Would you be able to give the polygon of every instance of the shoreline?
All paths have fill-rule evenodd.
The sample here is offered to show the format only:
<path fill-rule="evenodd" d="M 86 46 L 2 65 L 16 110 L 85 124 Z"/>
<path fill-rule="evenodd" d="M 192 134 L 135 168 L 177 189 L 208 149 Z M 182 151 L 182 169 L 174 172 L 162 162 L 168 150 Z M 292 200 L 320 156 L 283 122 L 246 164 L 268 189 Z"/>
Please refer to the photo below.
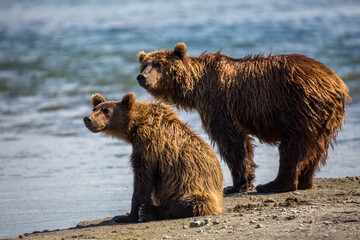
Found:
<path fill-rule="evenodd" d="M 16 238 L 3 238 L 7 239 L 141 239 L 246 239 L 250 238 L 261 239 L 344 239 L 360 239 L 360 177 L 347 177 L 345 178 L 322 178 L 314 179 L 314 188 L 309 190 L 300 190 L 293 192 L 269 194 L 261 194 L 254 191 L 232 195 L 224 198 L 223 213 L 208 216 L 180 219 L 121 225 L 113 223 L 110 218 L 80 222 L 76 227 L 68 229 L 41 232 L 25 233 Z M 192 225 L 201 225 L 196 227 Z"/>

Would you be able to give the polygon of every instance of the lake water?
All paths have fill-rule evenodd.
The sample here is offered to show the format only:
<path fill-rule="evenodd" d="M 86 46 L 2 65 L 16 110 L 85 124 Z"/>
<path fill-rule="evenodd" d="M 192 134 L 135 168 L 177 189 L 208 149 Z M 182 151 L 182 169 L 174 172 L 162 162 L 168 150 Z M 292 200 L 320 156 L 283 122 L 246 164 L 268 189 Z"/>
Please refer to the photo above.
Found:
<path fill-rule="evenodd" d="M 139 99 L 151 99 L 150 95 L 137 84 L 136 77 L 138 73 L 137 52 L 141 50 L 149 51 L 172 48 L 178 42 L 186 42 L 190 56 L 196 56 L 205 50 L 212 52 L 222 49 L 223 53 L 235 57 L 243 57 L 249 54 L 267 54 L 300 53 L 317 59 L 332 68 L 346 82 L 353 100 L 349 107 L 345 126 L 339 136 L 334 150 L 330 150 L 328 163 L 316 176 L 321 177 L 341 177 L 360 174 L 360 2 L 344 0 L 262 1 L 253 0 L 235 1 L 194 1 L 190 0 L 176 1 L 132 1 L 128 0 L 86 1 L 22 1 L 2 0 L 0 4 L 0 237 L 14 237 L 25 232 L 73 227 L 80 221 L 119 215 L 129 211 L 132 191 L 132 175 L 128 161 L 131 150 L 130 146 L 118 140 L 89 132 L 83 125 L 82 118 L 91 112 L 90 97 L 92 93 L 99 92 L 109 99 L 119 100 L 127 92 L 134 92 Z M 257 143 L 255 160 L 259 167 L 256 172 L 256 184 L 265 183 L 276 176 L 278 165 L 278 149 Z M 201 127 L 201 123 L 197 113 L 180 112 L 180 117 L 209 142 Z M 222 162 L 226 185 L 231 184 L 229 171 Z"/>

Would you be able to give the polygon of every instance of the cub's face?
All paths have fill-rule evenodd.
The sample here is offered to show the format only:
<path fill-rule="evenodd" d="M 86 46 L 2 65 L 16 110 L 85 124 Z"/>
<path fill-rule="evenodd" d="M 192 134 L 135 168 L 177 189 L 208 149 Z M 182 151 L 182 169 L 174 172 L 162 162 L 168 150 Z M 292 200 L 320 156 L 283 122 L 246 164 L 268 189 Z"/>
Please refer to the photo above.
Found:
<path fill-rule="evenodd" d="M 138 56 L 138 60 L 141 65 L 140 68 L 140 73 L 137 78 L 139 85 L 147 90 L 151 93 L 157 95 L 161 95 L 161 91 L 166 91 L 172 88 L 174 84 L 173 82 L 175 79 L 184 68 L 183 60 L 186 56 L 187 52 L 185 43 L 177 43 L 173 51 L 170 50 L 158 51 L 146 54 L 145 52 L 139 52 Z"/>
<path fill-rule="evenodd" d="M 91 131 L 97 133 L 95 132 L 100 132 L 105 130 L 111 128 L 111 127 L 113 120 L 114 113 L 116 110 L 116 103 L 114 102 L 103 102 L 105 103 L 101 103 L 96 106 L 95 105 L 93 111 L 91 114 L 84 118 L 84 122 L 86 127 Z"/>
<path fill-rule="evenodd" d="M 127 93 L 123 98 L 121 102 L 110 101 L 106 101 L 104 97 L 99 94 L 94 94 L 91 99 L 93 107 L 93 111 L 90 115 L 86 116 L 83 120 L 86 127 L 91 131 L 95 133 L 98 132 L 103 132 L 107 134 L 120 137 L 126 139 L 126 136 L 123 135 L 128 126 L 129 120 L 129 113 L 135 101 L 136 97 L 133 93 Z"/>

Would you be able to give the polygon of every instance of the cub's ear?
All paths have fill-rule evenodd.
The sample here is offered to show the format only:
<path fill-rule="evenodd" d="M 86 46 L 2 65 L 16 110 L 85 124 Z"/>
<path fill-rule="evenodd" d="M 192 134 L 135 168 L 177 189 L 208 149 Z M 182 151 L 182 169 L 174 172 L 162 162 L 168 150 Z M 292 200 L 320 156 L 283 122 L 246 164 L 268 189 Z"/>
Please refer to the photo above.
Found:
<path fill-rule="evenodd" d="M 185 43 L 177 43 L 174 48 L 174 51 L 173 51 L 175 55 L 176 55 L 180 58 L 182 58 L 186 56 L 187 54 L 187 49 Z"/>
<path fill-rule="evenodd" d="M 93 94 L 91 97 L 91 101 L 94 108 L 95 107 L 99 104 L 106 101 L 106 100 L 103 96 L 98 93 L 95 93 L 97 94 Z"/>
<path fill-rule="evenodd" d="M 133 93 L 127 93 L 127 94 L 123 96 L 122 101 L 120 103 L 121 107 L 126 108 L 124 109 L 130 110 L 136 99 L 136 95 Z"/>
<path fill-rule="evenodd" d="M 144 57 L 145 58 L 147 54 L 143 51 L 140 51 L 138 54 L 138 60 L 140 64 L 144 61 Z"/>

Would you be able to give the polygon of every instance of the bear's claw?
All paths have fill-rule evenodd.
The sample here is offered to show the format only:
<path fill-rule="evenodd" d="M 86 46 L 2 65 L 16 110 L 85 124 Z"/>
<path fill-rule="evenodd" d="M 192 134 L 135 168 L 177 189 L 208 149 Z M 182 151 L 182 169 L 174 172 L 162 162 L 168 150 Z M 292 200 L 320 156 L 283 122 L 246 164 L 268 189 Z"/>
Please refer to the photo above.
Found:
<path fill-rule="evenodd" d="M 288 184 L 286 185 L 280 183 L 276 181 L 273 181 L 266 184 L 257 185 L 256 190 L 258 193 L 276 193 L 292 191 L 296 190 L 296 186 Z"/>
<path fill-rule="evenodd" d="M 132 223 L 137 222 L 137 220 L 138 218 L 128 213 L 128 214 L 117 216 L 112 219 L 114 221 L 117 223 Z"/>
<path fill-rule="evenodd" d="M 249 190 L 246 188 L 242 188 L 244 189 L 239 188 L 235 188 L 232 186 L 227 186 L 229 187 L 225 187 L 223 190 L 224 195 L 228 195 L 238 193 L 246 192 Z"/>

